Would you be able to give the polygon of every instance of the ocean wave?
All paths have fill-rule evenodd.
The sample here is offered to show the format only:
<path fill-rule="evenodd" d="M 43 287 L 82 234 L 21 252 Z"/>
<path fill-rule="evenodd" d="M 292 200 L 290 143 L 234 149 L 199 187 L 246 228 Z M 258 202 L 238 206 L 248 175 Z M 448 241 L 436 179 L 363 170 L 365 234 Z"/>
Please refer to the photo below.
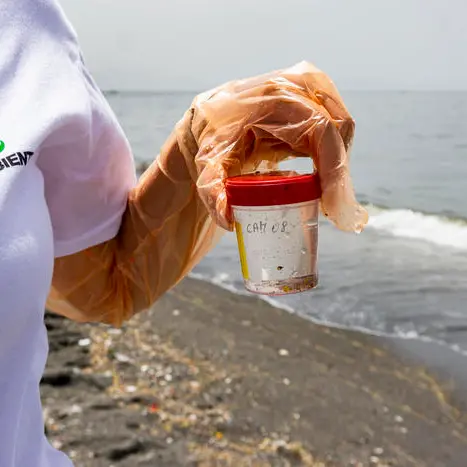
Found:
<path fill-rule="evenodd" d="M 371 205 L 367 205 L 370 216 L 368 227 L 383 232 L 399 237 L 425 241 L 438 245 L 446 247 L 452 247 L 458 249 L 467 250 L 467 220 L 439 215 L 425 213 L 408 209 L 392 209 Z"/>
<path fill-rule="evenodd" d="M 244 288 L 238 287 L 235 284 L 228 273 L 219 273 L 213 276 L 194 271 L 193 271 L 188 274 L 189 277 L 206 282 L 210 283 L 238 295 L 242 295 L 246 296 L 251 295 Z"/>

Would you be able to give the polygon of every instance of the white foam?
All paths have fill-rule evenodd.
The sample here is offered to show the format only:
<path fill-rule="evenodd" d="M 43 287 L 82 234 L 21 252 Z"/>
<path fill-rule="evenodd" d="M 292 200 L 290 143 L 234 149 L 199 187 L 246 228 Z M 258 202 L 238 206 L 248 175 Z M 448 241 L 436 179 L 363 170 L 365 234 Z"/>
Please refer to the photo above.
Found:
<path fill-rule="evenodd" d="M 283 303 L 276 299 L 270 296 L 265 295 L 261 295 L 260 298 L 275 308 L 284 310 L 285 311 L 291 313 L 296 313 L 296 310 L 292 307 Z"/>
<path fill-rule="evenodd" d="M 247 296 L 250 295 L 245 289 L 241 289 L 237 288 L 231 280 L 229 274 L 225 273 L 220 273 L 213 277 L 203 274 L 195 272 L 192 272 L 188 274 L 189 277 L 207 282 L 217 286 L 230 292 L 234 293 L 238 295 L 243 295 Z"/>
<path fill-rule="evenodd" d="M 467 223 L 461 221 L 435 215 L 425 214 L 407 209 L 380 209 L 373 206 L 369 206 L 370 219 L 368 227 L 376 230 L 385 232 L 395 236 L 425 241 L 445 247 L 452 247 L 458 249 L 467 250 Z"/>

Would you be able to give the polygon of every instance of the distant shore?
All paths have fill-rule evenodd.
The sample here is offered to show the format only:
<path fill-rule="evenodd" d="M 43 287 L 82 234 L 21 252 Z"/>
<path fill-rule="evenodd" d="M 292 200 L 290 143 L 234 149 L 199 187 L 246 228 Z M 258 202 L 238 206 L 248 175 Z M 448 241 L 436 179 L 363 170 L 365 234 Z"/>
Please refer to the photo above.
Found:
<path fill-rule="evenodd" d="M 152 310 L 135 318 L 120 331 L 101 326 L 79 325 L 48 314 L 46 322 L 49 329 L 51 353 L 42 388 L 48 434 L 54 445 L 70 454 L 77 466 L 90 467 L 129 466 L 334 466 L 467 467 L 467 410 L 460 380 L 453 378 L 449 365 L 442 365 L 449 356 L 436 346 L 422 343 L 418 346 L 317 325 L 254 298 L 235 295 L 210 284 L 188 278 L 179 286 L 162 298 Z M 434 367 L 428 368 L 422 357 L 428 351 L 436 354 Z"/>

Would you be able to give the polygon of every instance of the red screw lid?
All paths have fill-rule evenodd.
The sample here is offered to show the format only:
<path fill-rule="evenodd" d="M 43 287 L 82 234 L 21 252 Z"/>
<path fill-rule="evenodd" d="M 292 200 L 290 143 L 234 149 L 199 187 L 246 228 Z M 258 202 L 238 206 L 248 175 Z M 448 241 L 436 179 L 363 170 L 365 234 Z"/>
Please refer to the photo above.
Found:
<path fill-rule="evenodd" d="M 275 171 L 274 172 L 247 174 L 233 177 L 226 179 L 226 189 L 228 202 L 232 206 L 267 206 L 292 204 L 310 201 L 321 198 L 321 188 L 318 174 L 299 174 L 293 171 Z"/>

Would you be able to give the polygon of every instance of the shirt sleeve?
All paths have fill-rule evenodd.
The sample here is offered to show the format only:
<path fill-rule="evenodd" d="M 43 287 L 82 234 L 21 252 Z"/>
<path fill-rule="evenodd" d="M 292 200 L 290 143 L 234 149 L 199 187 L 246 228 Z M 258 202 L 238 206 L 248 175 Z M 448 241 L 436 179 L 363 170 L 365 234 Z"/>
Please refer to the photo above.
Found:
<path fill-rule="evenodd" d="M 29 126 L 38 136 L 38 155 L 37 164 L 43 175 L 45 195 L 50 214 L 56 257 L 66 256 L 111 239 L 117 234 L 127 203 L 129 193 L 136 183 L 135 165 L 129 143 L 110 106 L 85 65 L 76 34 L 56 0 L 33 1 L 21 0 L 24 9 L 18 13 L 24 15 L 21 24 L 27 24 L 28 30 L 21 30 L 15 45 L 21 50 L 21 78 L 15 80 L 15 93 L 28 99 L 30 110 L 27 117 Z"/>
<path fill-rule="evenodd" d="M 127 203 L 129 193 L 136 183 L 134 162 L 128 141 L 109 104 L 91 76 L 84 62 L 77 35 L 57 0 L 0 0 L 0 15 L 4 21 L 0 41 L 1 132 L 8 140 L 9 147 L 34 151 L 34 158 L 29 165 L 33 171 L 36 166 L 43 181 L 43 190 L 49 211 L 56 257 L 69 255 L 113 238 L 118 232 Z"/>
<path fill-rule="evenodd" d="M 136 182 L 134 162 L 128 141 L 110 106 L 82 63 L 77 72 L 82 81 L 76 84 L 82 95 L 80 104 L 65 111 L 56 129 L 52 132 L 44 143 L 39 155 L 39 164 L 44 177 L 44 188 L 52 224 L 56 257 L 69 255 L 113 238 L 118 232 L 123 214 L 127 205 L 129 191 L 133 188 Z"/>

